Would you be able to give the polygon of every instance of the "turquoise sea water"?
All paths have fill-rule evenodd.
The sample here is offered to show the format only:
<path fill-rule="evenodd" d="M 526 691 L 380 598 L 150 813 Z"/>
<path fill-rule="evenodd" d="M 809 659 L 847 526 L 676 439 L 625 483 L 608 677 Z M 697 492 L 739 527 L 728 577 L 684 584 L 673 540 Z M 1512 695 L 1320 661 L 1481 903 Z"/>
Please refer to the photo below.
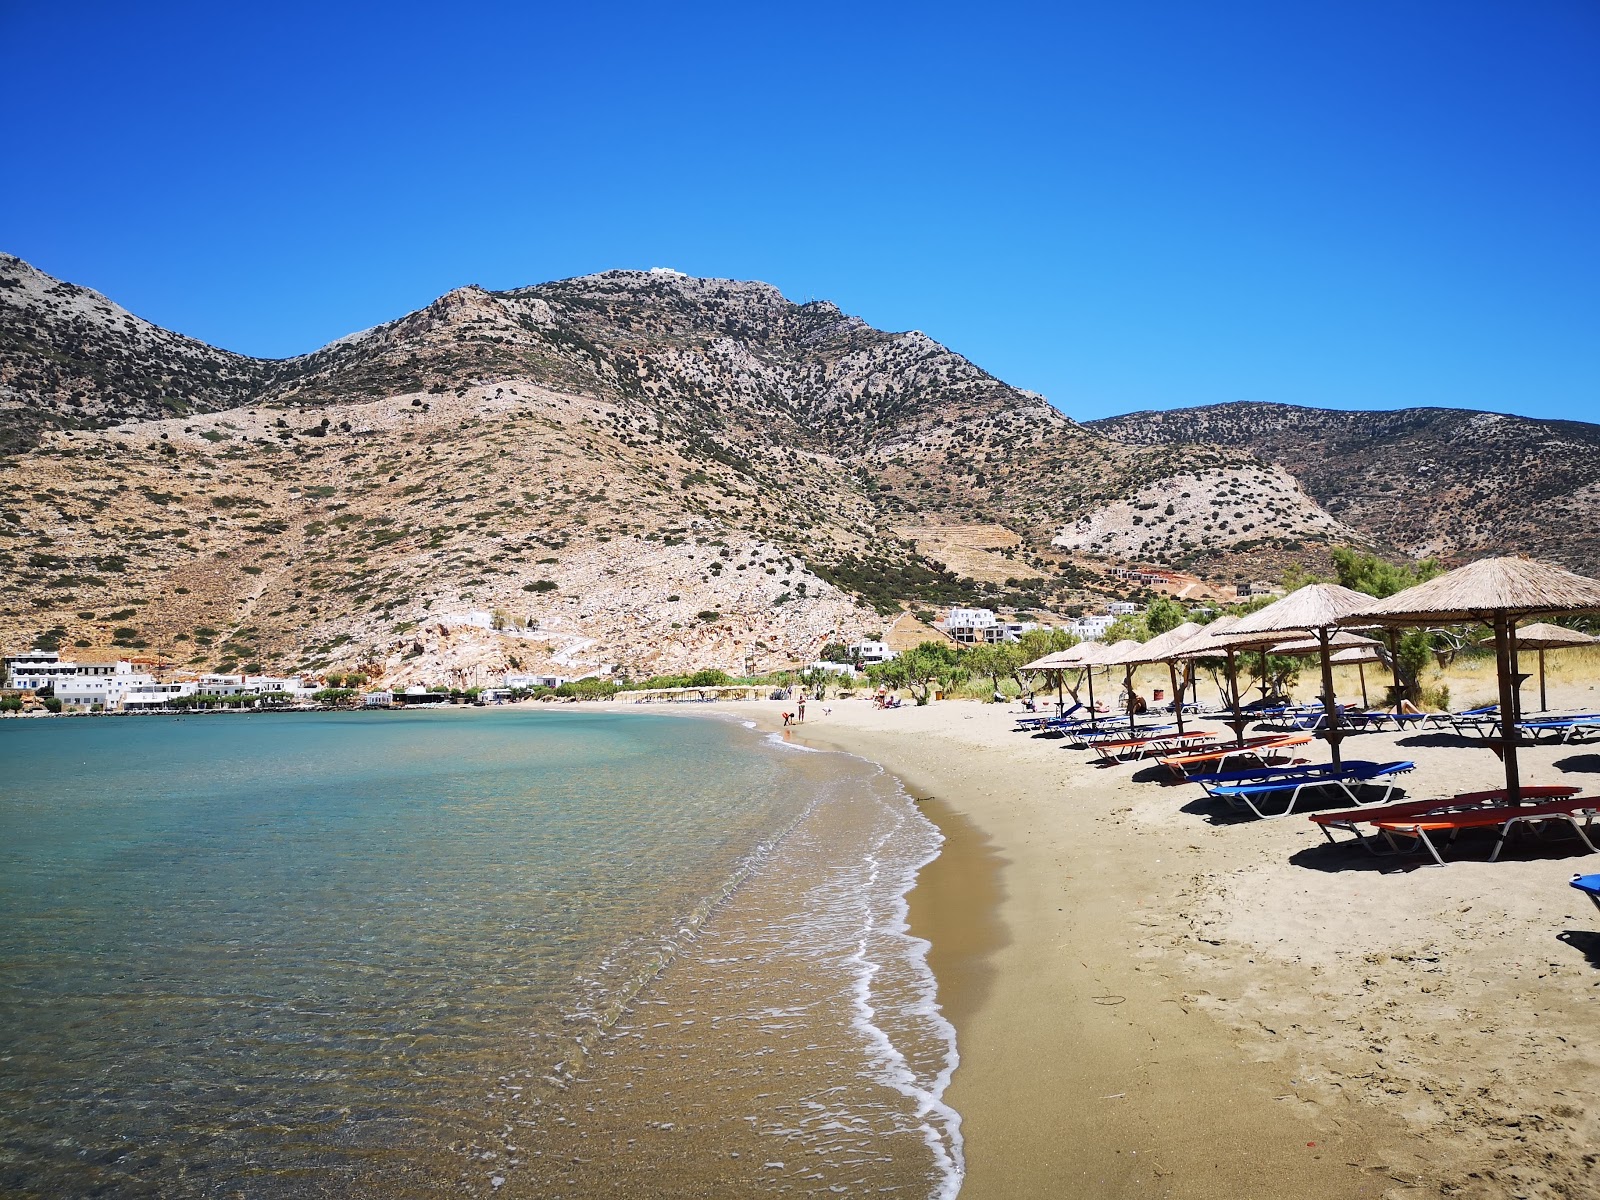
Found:
<path fill-rule="evenodd" d="M 892 784 L 860 762 L 776 748 L 727 723 L 620 714 L 460 712 L 0 721 L 0 1193 L 43 1196 L 596 1195 L 613 1191 L 666 1195 L 883 1189 L 910 1194 L 951 1194 L 960 1164 L 958 1121 L 939 1099 L 955 1057 L 916 941 L 905 932 L 903 894 L 938 838 Z"/>

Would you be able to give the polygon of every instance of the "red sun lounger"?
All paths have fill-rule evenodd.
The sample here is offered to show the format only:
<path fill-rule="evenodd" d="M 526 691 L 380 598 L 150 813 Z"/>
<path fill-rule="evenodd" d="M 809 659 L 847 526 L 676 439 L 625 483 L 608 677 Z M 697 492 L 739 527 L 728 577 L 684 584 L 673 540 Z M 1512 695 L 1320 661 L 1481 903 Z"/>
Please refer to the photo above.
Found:
<path fill-rule="evenodd" d="M 1178 779 L 1188 778 L 1192 768 L 1212 768 L 1226 771 L 1229 760 L 1237 758 L 1250 758 L 1260 765 L 1266 765 L 1275 760 L 1281 762 L 1292 757 L 1276 753 L 1282 750 L 1308 744 L 1315 740 L 1311 733 L 1294 733 L 1247 738 L 1243 746 L 1216 747 L 1191 753 L 1161 757 L 1157 761 L 1174 772 Z"/>
<path fill-rule="evenodd" d="M 1567 824 L 1590 854 L 1598 851 L 1588 834 L 1600 812 L 1600 798 L 1557 800 L 1543 805 L 1497 808 L 1428 814 L 1420 818 L 1377 820 L 1374 825 L 1397 851 L 1426 849 L 1438 866 L 1446 865 L 1432 835 L 1448 834 L 1444 841 L 1447 846 L 1463 830 L 1476 828 L 1499 829 L 1496 841 L 1488 861 L 1496 861 L 1511 834 L 1521 826 L 1543 826 L 1556 823 Z M 1411 845 L 1403 846 L 1394 841 L 1395 837 L 1411 839 Z"/>
<path fill-rule="evenodd" d="M 1309 819 L 1317 825 L 1330 843 L 1338 843 L 1331 831 L 1338 829 L 1348 833 L 1375 854 L 1394 853 L 1392 841 L 1385 841 L 1378 830 L 1367 836 L 1357 827 L 1385 820 L 1402 821 L 1411 818 L 1421 818 L 1438 813 L 1479 811 L 1506 807 L 1507 793 L 1503 788 L 1427 800 L 1415 800 L 1373 808 L 1362 808 L 1325 813 L 1308 814 Z M 1522 786 L 1521 792 L 1524 802 L 1565 800 L 1577 796 L 1582 789 L 1577 786 L 1555 785 Z"/>
<path fill-rule="evenodd" d="M 1214 732 L 1200 731 L 1189 731 L 1180 735 L 1175 732 L 1159 734 L 1152 736 L 1127 738 L 1094 743 L 1093 747 L 1101 760 L 1109 764 L 1121 761 L 1124 757 L 1141 758 L 1149 755 L 1166 753 L 1186 747 L 1206 744 L 1215 741 L 1218 735 Z"/>

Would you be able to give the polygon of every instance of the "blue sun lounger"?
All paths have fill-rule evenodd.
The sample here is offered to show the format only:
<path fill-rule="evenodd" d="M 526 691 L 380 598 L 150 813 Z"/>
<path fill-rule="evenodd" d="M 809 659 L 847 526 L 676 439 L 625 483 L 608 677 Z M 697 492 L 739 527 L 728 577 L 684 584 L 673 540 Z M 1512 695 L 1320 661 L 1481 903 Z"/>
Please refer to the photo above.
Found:
<path fill-rule="evenodd" d="M 1410 761 L 1382 763 L 1350 760 L 1337 767 L 1330 764 L 1226 773 L 1216 776 L 1195 776 L 1194 780 L 1202 783 L 1209 795 L 1224 800 L 1235 808 L 1247 809 L 1261 819 L 1276 819 L 1292 814 L 1304 792 L 1328 790 L 1340 792 L 1355 807 L 1386 804 L 1399 789 L 1392 777 L 1415 769 Z M 1376 784 L 1382 781 L 1382 795 L 1364 802 L 1354 790 L 1362 784 Z M 1264 811 L 1264 805 L 1287 794 L 1287 800 L 1281 811 Z"/>
<path fill-rule="evenodd" d="M 1570 885 L 1584 893 L 1600 908 L 1600 874 L 1574 875 Z"/>
<path fill-rule="evenodd" d="M 1600 715 L 1585 715 L 1520 722 L 1517 729 L 1535 741 L 1568 743 L 1574 741 L 1581 741 L 1593 735 L 1600 735 Z"/>

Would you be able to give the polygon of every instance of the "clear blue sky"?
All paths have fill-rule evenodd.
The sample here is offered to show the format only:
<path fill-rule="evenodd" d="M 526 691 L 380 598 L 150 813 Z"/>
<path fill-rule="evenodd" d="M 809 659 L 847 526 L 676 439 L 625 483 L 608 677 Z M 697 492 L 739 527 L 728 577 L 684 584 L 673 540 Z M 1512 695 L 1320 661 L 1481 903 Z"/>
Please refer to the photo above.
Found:
<path fill-rule="evenodd" d="M 1592 0 L 1198 3 L 677 5 L 491 4 L 47 4 L 0 0 L 0 98 L 6 110 L 0 245 L 58 276 L 94 287 L 157 323 L 244 353 L 285 357 L 410 310 L 464 282 L 504 288 L 616 267 L 670 266 L 693 274 L 767 279 L 794 299 L 828 298 L 884 329 L 922 329 L 1008 381 L 1043 392 L 1074 417 L 1244 399 L 1345 407 L 1448 405 L 1600 420 L 1600 6 Z"/>

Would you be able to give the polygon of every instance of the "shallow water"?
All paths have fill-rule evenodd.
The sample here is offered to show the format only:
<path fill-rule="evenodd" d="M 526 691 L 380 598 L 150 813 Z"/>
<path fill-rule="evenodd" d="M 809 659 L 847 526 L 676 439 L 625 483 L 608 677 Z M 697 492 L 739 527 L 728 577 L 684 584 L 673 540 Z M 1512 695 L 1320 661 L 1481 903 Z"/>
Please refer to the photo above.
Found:
<path fill-rule="evenodd" d="M 893 1189 L 920 1196 L 952 1191 L 960 1164 L 958 1119 L 938 1099 L 955 1058 L 921 951 L 904 929 L 904 892 L 939 836 L 890 781 L 858 761 L 778 749 L 723 723 L 640 716 L 513 711 L 0 722 L 5 788 L 0 817 L 0 1190 L 27 1195 L 589 1195 Z"/>

